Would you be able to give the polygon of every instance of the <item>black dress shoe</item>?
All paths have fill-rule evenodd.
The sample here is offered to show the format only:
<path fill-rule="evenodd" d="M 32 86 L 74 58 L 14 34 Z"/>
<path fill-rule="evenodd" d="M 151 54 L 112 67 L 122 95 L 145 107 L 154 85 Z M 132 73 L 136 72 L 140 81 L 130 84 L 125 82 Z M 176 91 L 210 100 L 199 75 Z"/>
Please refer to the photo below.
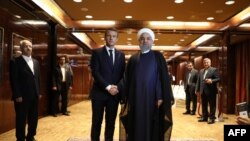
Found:
<path fill-rule="evenodd" d="M 207 118 L 202 118 L 197 121 L 199 122 L 207 122 Z"/>
<path fill-rule="evenodd" d="M 210 121 L 209 119 L 207 123 L 210 124 L 214 124 L 215 122 L 215 120 L 214 119 L 210 119 Z"/>
<path fill-rule="evenodd" d="M 190 115 L 195 115 L 195 112 L 191 112 Z"/>
<path fill-rule="evenodd" d="M 68 116 L 70 116 L 70 114 L 66 112 L 64 113 L 63 114 L 63 115 Z"/>
<path fill-rule="evenodd" d="M 26 138 L 26 141 L 38 141 L 33 137 L 31 138 Z"/>
<path fill-rule="evenodd" d="M 57 114 L 52 114 L 53 117 L 57 117 Z"/>
<path fill-rule="evenodd" d="M 183 113 L 184 115 L 191 114 L 189 113 L 191 112 L 187 111 Z"/>

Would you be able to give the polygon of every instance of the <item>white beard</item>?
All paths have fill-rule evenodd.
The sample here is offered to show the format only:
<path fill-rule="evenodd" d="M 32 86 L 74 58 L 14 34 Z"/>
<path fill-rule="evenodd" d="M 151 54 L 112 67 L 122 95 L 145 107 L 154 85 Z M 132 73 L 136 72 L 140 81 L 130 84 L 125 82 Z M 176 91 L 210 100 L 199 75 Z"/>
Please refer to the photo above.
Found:
<path fill-rule="evenodd" d="M 140 48 L 141 52 L 145 52 L 151 49 L 153 47 L 148 45 L 147 45 L 144 45 L 140 46 Z"/>

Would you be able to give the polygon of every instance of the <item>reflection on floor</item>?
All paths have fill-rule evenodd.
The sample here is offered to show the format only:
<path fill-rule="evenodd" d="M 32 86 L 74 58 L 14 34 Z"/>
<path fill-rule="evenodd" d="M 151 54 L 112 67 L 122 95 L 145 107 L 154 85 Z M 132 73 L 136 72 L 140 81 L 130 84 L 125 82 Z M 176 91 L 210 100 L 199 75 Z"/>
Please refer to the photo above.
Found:
<path fill-rule="evenodd" d="M 56 117 L 49 116 L 39 119 L 38 128 L 36 138 L 39 141 L 90 141 L 91 116 L 91 102 L 88 100 L 86 100 L 69 107 L 70 112 L 71 111 L 70 116 L 66 116 L 60 115 Z M 177 100 L 174 108 L 173 106 L 173 117 L 174 123 L 172 135 L 172 141 L 217 141 L 223 141 L 223 130 L 224 124 L 235 124 L 235 115 L 228 115 L 224 114 L 223 116 L 224 122 L 216 122 L 215 124 L 209 125 L 205 122 L 201 123 L 197 122 L 198 118 L 198 115 L 185 115 L 181 114 L 185 111 L 184 104 L 184 100 Z M 0 135 L 0 141 L 15 141 L 15 131 L 14 129 Z M 114 137 L 115 140 L 118 141 L 119 133 L 118 128 L 119 130 L 118 117 L 117 119 Z M 101 139 L 103 139 L 103 130 L 105 126 L 103 123 L 102 128 Z"/>

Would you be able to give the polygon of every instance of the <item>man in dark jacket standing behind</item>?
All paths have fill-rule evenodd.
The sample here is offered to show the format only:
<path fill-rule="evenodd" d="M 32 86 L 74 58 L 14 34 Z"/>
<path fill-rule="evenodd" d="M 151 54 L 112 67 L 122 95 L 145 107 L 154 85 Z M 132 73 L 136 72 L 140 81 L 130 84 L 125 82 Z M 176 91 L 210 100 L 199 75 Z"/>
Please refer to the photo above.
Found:
<path fill-rule="evenodd" d="M 72 89 L 72 73 L 69 67 L 66 63 L 66 56 L 64 55 L 59 57 L 58 58 L 58 62 L 59 62 L 54 71 L 52 79 L 52 83 L 53 85 L 52 90 L 54 90 L 54 97 L 52 109 L 52 114 L 55 118 L 57 116 L 59 103 L 59 97 L 61 94 L 61 101 L 62 101 L 61 105 L 61 109 L 60 109 L 63 115 L 69 116 L 69 114 L 67 110 L 68 100 L 68 95 L 69 89 Z"/>
<path fill-rule="evenodd" d="M 32 57 L 32 43 L 28 40 L 22 40 L 20 43 L 20 48 L 22 52 L 22 55 L 16 58 L 13 58 L 10 63 L 10 80 L 13 94 L 12 97 L 14 104 L 16 115 L 16 135 L 17 141 L 25 141 L 25 130 L 26 120 L 28 120 L 28 132 L 26 137 L 26 141 L 35 141 L 35 138 L 38 120 L 38 106 L 39 98 L 41 97 L 40 92 L 40 71 L 39 62 L 33 58 Z"/>

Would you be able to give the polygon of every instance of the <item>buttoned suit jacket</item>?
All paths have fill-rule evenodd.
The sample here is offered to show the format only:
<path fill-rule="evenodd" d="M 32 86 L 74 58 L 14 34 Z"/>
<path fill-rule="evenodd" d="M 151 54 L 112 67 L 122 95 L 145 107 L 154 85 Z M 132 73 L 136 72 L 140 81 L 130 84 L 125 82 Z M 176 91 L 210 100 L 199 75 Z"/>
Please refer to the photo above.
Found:
<path fill-rule="evenodd" d="M 115 56 L 115 60 L 113 65 L 105 46 L 101 48 L 93 50 L 92 56 L 91 59 L 90 66 L 92 74 L 94 80 L 91 92 L 90 93 L 90 98 L 93 99 L 100 100 L 104 100 L 110 97 L 115 97 L 119 98 L 120 95 L 113 96 L 110 94 L 108 92 L 105 88 L 109 85 L 111 84 L 116 85 L 120 82 L 123 77 L 125 68 L 125 54 L 115 49 L 114 52 Z"/>
<path fill-rule="evenodd" d="M 60 91 L 62 86 L 61 86 L 63 77 L 61 69 L 59 65 L 57 65 L 53 73 L 52 81 L 52 85 L 58 88 L 56 89 L 59 91 Z M 65 63 L 65 75 L 66 89 L 68 90 L 69 88 L 72 84 L 72 74 L 70 69 L 69 66 L 68 67 Z"/>

